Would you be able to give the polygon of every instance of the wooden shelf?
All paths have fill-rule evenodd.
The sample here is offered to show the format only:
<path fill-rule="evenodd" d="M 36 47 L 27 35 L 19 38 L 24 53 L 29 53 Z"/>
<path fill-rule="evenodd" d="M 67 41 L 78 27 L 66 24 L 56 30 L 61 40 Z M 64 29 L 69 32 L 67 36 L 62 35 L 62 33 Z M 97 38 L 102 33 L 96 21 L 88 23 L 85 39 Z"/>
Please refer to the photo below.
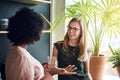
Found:
<path fill-rule="evenodd" d="M 48 29 L 46 29 L 42 31 L 44 32 L 42 33 L 48 33 L 52 32 Z M 4 34 L 8 33 L 8 31 L 0 31 L 0 34 Z"/>
<path fill-rule="evenodd" d="M 38 4 L 45 3 L 50 4 L 52 2 L 49 0 L 9 0 L 11 1 L 20 2 L 30 4 Z"/>
<path fill-rule="evenodd" d="M 8 33 L 8 31 L 0 31 L 0 34 L 4 34 Z"/>
<path fill-rule="evenodd" d="M 48 33 L 52 32 L 48 29 L 41 31 L 44 33 Z"/>

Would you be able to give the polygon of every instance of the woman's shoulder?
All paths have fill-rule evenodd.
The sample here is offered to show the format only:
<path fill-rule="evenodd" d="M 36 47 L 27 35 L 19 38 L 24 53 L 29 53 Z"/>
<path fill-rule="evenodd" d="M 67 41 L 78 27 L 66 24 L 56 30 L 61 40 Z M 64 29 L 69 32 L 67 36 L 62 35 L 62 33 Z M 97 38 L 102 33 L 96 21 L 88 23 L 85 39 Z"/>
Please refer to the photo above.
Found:
<path fill-rule="evenodd" d="M 63 42 L 65 41 L 58 41 L 53 44 L 56 46 L 63 45 Z"/>
<path fill-rule="evenodd" d="M 63 41 L 58 41 L 54 43 L 54 45 L 57 49 L 61 49 L 63 45 Z"/>
<path fill-rule="evenodd" d="M 53 44 L 63 44 L 64 41 L 58 41 Z"/>

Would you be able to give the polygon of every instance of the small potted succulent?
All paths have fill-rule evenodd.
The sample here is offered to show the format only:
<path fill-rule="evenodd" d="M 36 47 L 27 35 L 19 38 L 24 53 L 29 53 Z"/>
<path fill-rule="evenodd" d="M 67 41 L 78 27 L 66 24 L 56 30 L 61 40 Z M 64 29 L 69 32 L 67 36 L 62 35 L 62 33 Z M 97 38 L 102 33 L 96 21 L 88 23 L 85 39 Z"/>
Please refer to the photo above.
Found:
<path fill-rule="evenodd" d="M 115 67 L 120 78 L 120 48 L 118 48 L 114 50 L 113 50 L 111 46 L 109 46 L 110 50 L 111 50 L 112 56 L 111 55 L 108 59 L 108 62 L 111 62 L 113 66 L 114 69 Z"/>

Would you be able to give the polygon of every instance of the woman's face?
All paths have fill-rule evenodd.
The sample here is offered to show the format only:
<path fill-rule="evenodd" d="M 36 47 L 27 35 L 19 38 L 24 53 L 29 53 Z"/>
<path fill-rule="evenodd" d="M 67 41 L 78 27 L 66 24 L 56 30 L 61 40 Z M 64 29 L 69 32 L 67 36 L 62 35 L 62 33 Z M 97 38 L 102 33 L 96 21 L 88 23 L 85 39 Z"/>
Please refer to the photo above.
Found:
<path fill-rule="evenodd" d="M 69 40 L 78 40 L 80 36 L 80 26 L 78 22 L 71 22 L 68 27 L 67 33 L 69 38 Z"/>

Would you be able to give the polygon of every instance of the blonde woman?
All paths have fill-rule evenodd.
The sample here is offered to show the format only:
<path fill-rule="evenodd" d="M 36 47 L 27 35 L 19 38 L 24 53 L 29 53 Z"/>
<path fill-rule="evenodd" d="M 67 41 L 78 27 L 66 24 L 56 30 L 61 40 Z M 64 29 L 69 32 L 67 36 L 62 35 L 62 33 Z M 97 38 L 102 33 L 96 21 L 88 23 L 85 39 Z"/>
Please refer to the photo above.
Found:
<path fill-rule="evenodd" d="M 77 68 L 77 70 L 74 70 L 78 73 L 77 74 L 71 75 L 60 75 L 58 76 L 58 80 L 92 80 L 92 79 L 89 73 L 89 61 L 87 55 L 86 37 L 86 33 L 85 26 L 82 20 L 78 18 L 72 18 L 67 27 L 68 27 L 67 32 L 65 36 L 63 41 L 59 41 L 55 43 L 54 44 L 53 53 L 53 57 L 56 57 L 58 62 L 58 67 L 65 67 L 69 65 L 75 65 Z"/>

